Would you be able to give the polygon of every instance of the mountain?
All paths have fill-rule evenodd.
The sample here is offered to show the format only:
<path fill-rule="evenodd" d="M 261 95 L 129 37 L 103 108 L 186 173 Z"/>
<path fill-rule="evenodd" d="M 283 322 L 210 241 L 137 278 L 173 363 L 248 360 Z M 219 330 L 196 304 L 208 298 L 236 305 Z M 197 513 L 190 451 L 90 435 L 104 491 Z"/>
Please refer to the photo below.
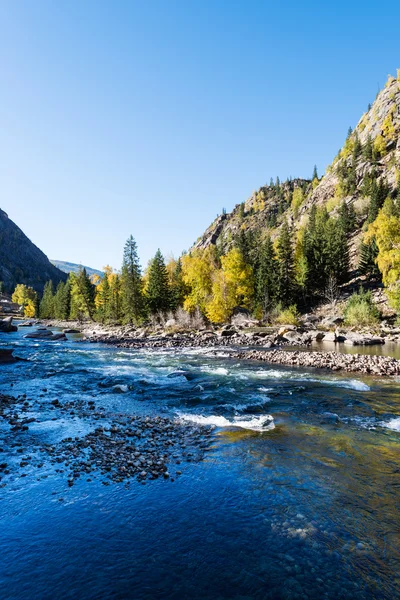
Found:
<path fill-rule="evenodd" d="M 353 276 L 359 260 L 360 245 L 367 222 L 371 220 L 371 211 L 376 210 L 371 201 L 376 186 L 380 186 L 381 198 L 377 200 L 381 206 L 386 195 L 395 197 L 400 186 L 400 69 L 398 78 L 389 77 L 384 89 L 378 94 L 375 101 L 362 116 L 354 130 L 350 130 L 344 145 L 322 178 L 288 180 L 282 183 L 277 181 L 259 188 L 244 202 L 235 206 L 231 213 L 220 215 L 197 240 L 192 249 L 203 249 L 212 244 L 216 245 L 220 253 L 224 253 L 232 247 L 240 237 L 265 236 L 269 233 L 274 240 L 278 234 L 282 223 L 286 218 L 295 240 L 297 234 L 306 224 L 312 206 L 325 207 L 332 216 L 337 215 L 344 200 L 348 208 L 355 210 L 355 226 L 349 237 L 350 263 Z"/>
<path fill-rule="evenodd" d="M 32 287 L 39 292 L 41 292 L 46 281 L 51 279 L 54 285 L 66 280 L 66 275 L 52 264 L 43 252 L 38 247 L 34 245 L 18 226 L 11 220 L 5 212 L 0 209 L 0 279 L 4 284 L 6 291 L 12 292 L 17 283 L 23 283 Z"/>
<path fill-rule="evenodd" d="M 89 276 L 96 275 L 102 278 L 104 274 L 102 271 L 91 268 L 86 266 L 64 261 L 56 260 L 51 260 L 52 264 L 65 273 L 69 274 L 71 272 L 78 273 L 80 269 L 85 268 Z"/>

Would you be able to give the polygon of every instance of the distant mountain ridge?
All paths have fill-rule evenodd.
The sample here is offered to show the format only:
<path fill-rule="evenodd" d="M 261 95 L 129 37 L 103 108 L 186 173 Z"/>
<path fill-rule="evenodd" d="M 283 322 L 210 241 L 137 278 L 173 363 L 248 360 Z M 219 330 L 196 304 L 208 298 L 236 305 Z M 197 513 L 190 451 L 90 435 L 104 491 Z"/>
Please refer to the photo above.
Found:
<path fill-rule="evenodd" d="M 51 263 L 57 267 L 60 270 L 68 274 L 72 272 L 77 274 L 81 268 L 85 268 L 87 273 L 89 276 L 93 275 L 97 275 L 102 278 L 104 274 L 103 272 L 84 265 L 73 263 L 65 261 L 55 260 L 51 260 Z"/>
<path fill-rule="evenodd" d="M 30 240 L 16 224 L 8 217 L 7 213 L 0 209 L 0 279 L 4 284 L 6 291 L 12 292 L 16 285 L 20 283 L 33 287 L 36 291 L 41 292 L 46 282 L 51 279 L 54 285 L 66 280 L 66 275 L 52 264 L 44 253 L 34 244 Z"/>

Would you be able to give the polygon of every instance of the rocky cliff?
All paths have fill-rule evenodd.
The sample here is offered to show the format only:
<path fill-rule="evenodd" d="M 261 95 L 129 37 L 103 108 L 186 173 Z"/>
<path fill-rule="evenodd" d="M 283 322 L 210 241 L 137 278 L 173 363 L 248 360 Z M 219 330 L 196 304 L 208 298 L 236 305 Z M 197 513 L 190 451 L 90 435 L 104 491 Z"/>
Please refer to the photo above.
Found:
<path fill-rule="evenodd" d="M 296 179 L 282 183 L 278 181 L 262 187 L 251 195 L 244 203 L 235 206 L 232 212 L 218 217 L 195 243 L 193 248 L 204 248 L 214 243 L 223 253 L 232 246 L 239 235 L 255 232 L 261 233 L 261 237 L 269 233 L 274 239 L 278 232 L 281 224 L 285 218 L 293 230 L 293 234 L 307 223 L 309 211 L 313 205 L 325 206 L 330 214 L 336 214 L 344 199 L 348 206 L 353 205 L 356 215 L 356 226 L 354 232 L 349 236 L 351 265 L 354 269 L 357 265 L 360 244 L 370 208 L 370 201 L 372 184 L 381 185 L 385 194 L 395 197 L 400 186 L 400 75 L 397 79 L 390 77 L 384 88 L 378 95 L 375 101 L 362 116 L 354 130 L 350 131 L 343 147 L 321 179 L 306 180 Z"/>
<path fill-rule="evenodd" d="M 38 247 L 34 245 L 18 226 L 11 220 L 5 212 L 0 209 L 0 281 L 4 282 L 6 290 L 11 292 L 17 283 L 23 283 L 32 287 L 41 293 L 45 282 L 51 279 L 56 286 L 60 281 L 66 281 L 67 275 L 52 265 L 44 253 Z"/>

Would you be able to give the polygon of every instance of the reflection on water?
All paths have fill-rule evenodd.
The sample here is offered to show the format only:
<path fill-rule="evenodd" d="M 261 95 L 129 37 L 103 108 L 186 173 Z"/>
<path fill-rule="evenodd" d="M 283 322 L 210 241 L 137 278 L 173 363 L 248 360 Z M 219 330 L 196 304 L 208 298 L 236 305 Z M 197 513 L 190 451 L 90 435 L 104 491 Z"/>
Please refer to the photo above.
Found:
<path fill-rule="evenodd" d="M 70 490 L 61 476 L 50 470 L 46 480 L 31 476 L 13 481 L 0 490 L 1 555 L 0 582 L 3 598 L 113 598 L 298 599 L 393 599 L 400 596 L 400 521 L 398 516 L 400 463 L 400 387 L 395 381 L 322 373 L 241 362 L 208 356 L 206 351 L 130 351 L 76 343 L 33 343 L 19 335 L 7 338 L 29 362 L 1 367 L 0 391 L 39 397 L 45 387 L 49 399 L 93 398 L 109 411 L 132 414 L 163 414 L 216 425 L 213 446 L 202 463 L 189 464 L 178 481 L 153 481 L 144 486 L 117 484 L 108 487 L 82 480 Z M 36 432 L 44 441 L 64 435 L 65 428 L 82 436 L 82 423 L 69 418 L 58 427 L 44 426 Z M 114 394 L 113 385 L 127 386 L 127 393 Z M 1 459 L 7 462 L 5 441 Z"/>

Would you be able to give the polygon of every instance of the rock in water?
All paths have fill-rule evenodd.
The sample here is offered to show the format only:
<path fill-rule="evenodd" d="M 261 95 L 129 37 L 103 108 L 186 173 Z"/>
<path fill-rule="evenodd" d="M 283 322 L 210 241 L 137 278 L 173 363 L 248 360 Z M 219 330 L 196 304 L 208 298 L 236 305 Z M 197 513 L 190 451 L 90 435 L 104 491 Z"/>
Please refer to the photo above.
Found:
<path fill-rule="evenodd" d="M 19 359 L 15 357 L 13 355 L 13 350 L 11 349 L 0 349 L 0 364 L 6 364 L 15 362 Z"/>
<path fill-rule="evenodd" d="M 13 317 L 11 316 L 1 320 L 0 321 L 0 331 L 8 333 L 18 331 L 18 327 L 12 324 Z"/>

